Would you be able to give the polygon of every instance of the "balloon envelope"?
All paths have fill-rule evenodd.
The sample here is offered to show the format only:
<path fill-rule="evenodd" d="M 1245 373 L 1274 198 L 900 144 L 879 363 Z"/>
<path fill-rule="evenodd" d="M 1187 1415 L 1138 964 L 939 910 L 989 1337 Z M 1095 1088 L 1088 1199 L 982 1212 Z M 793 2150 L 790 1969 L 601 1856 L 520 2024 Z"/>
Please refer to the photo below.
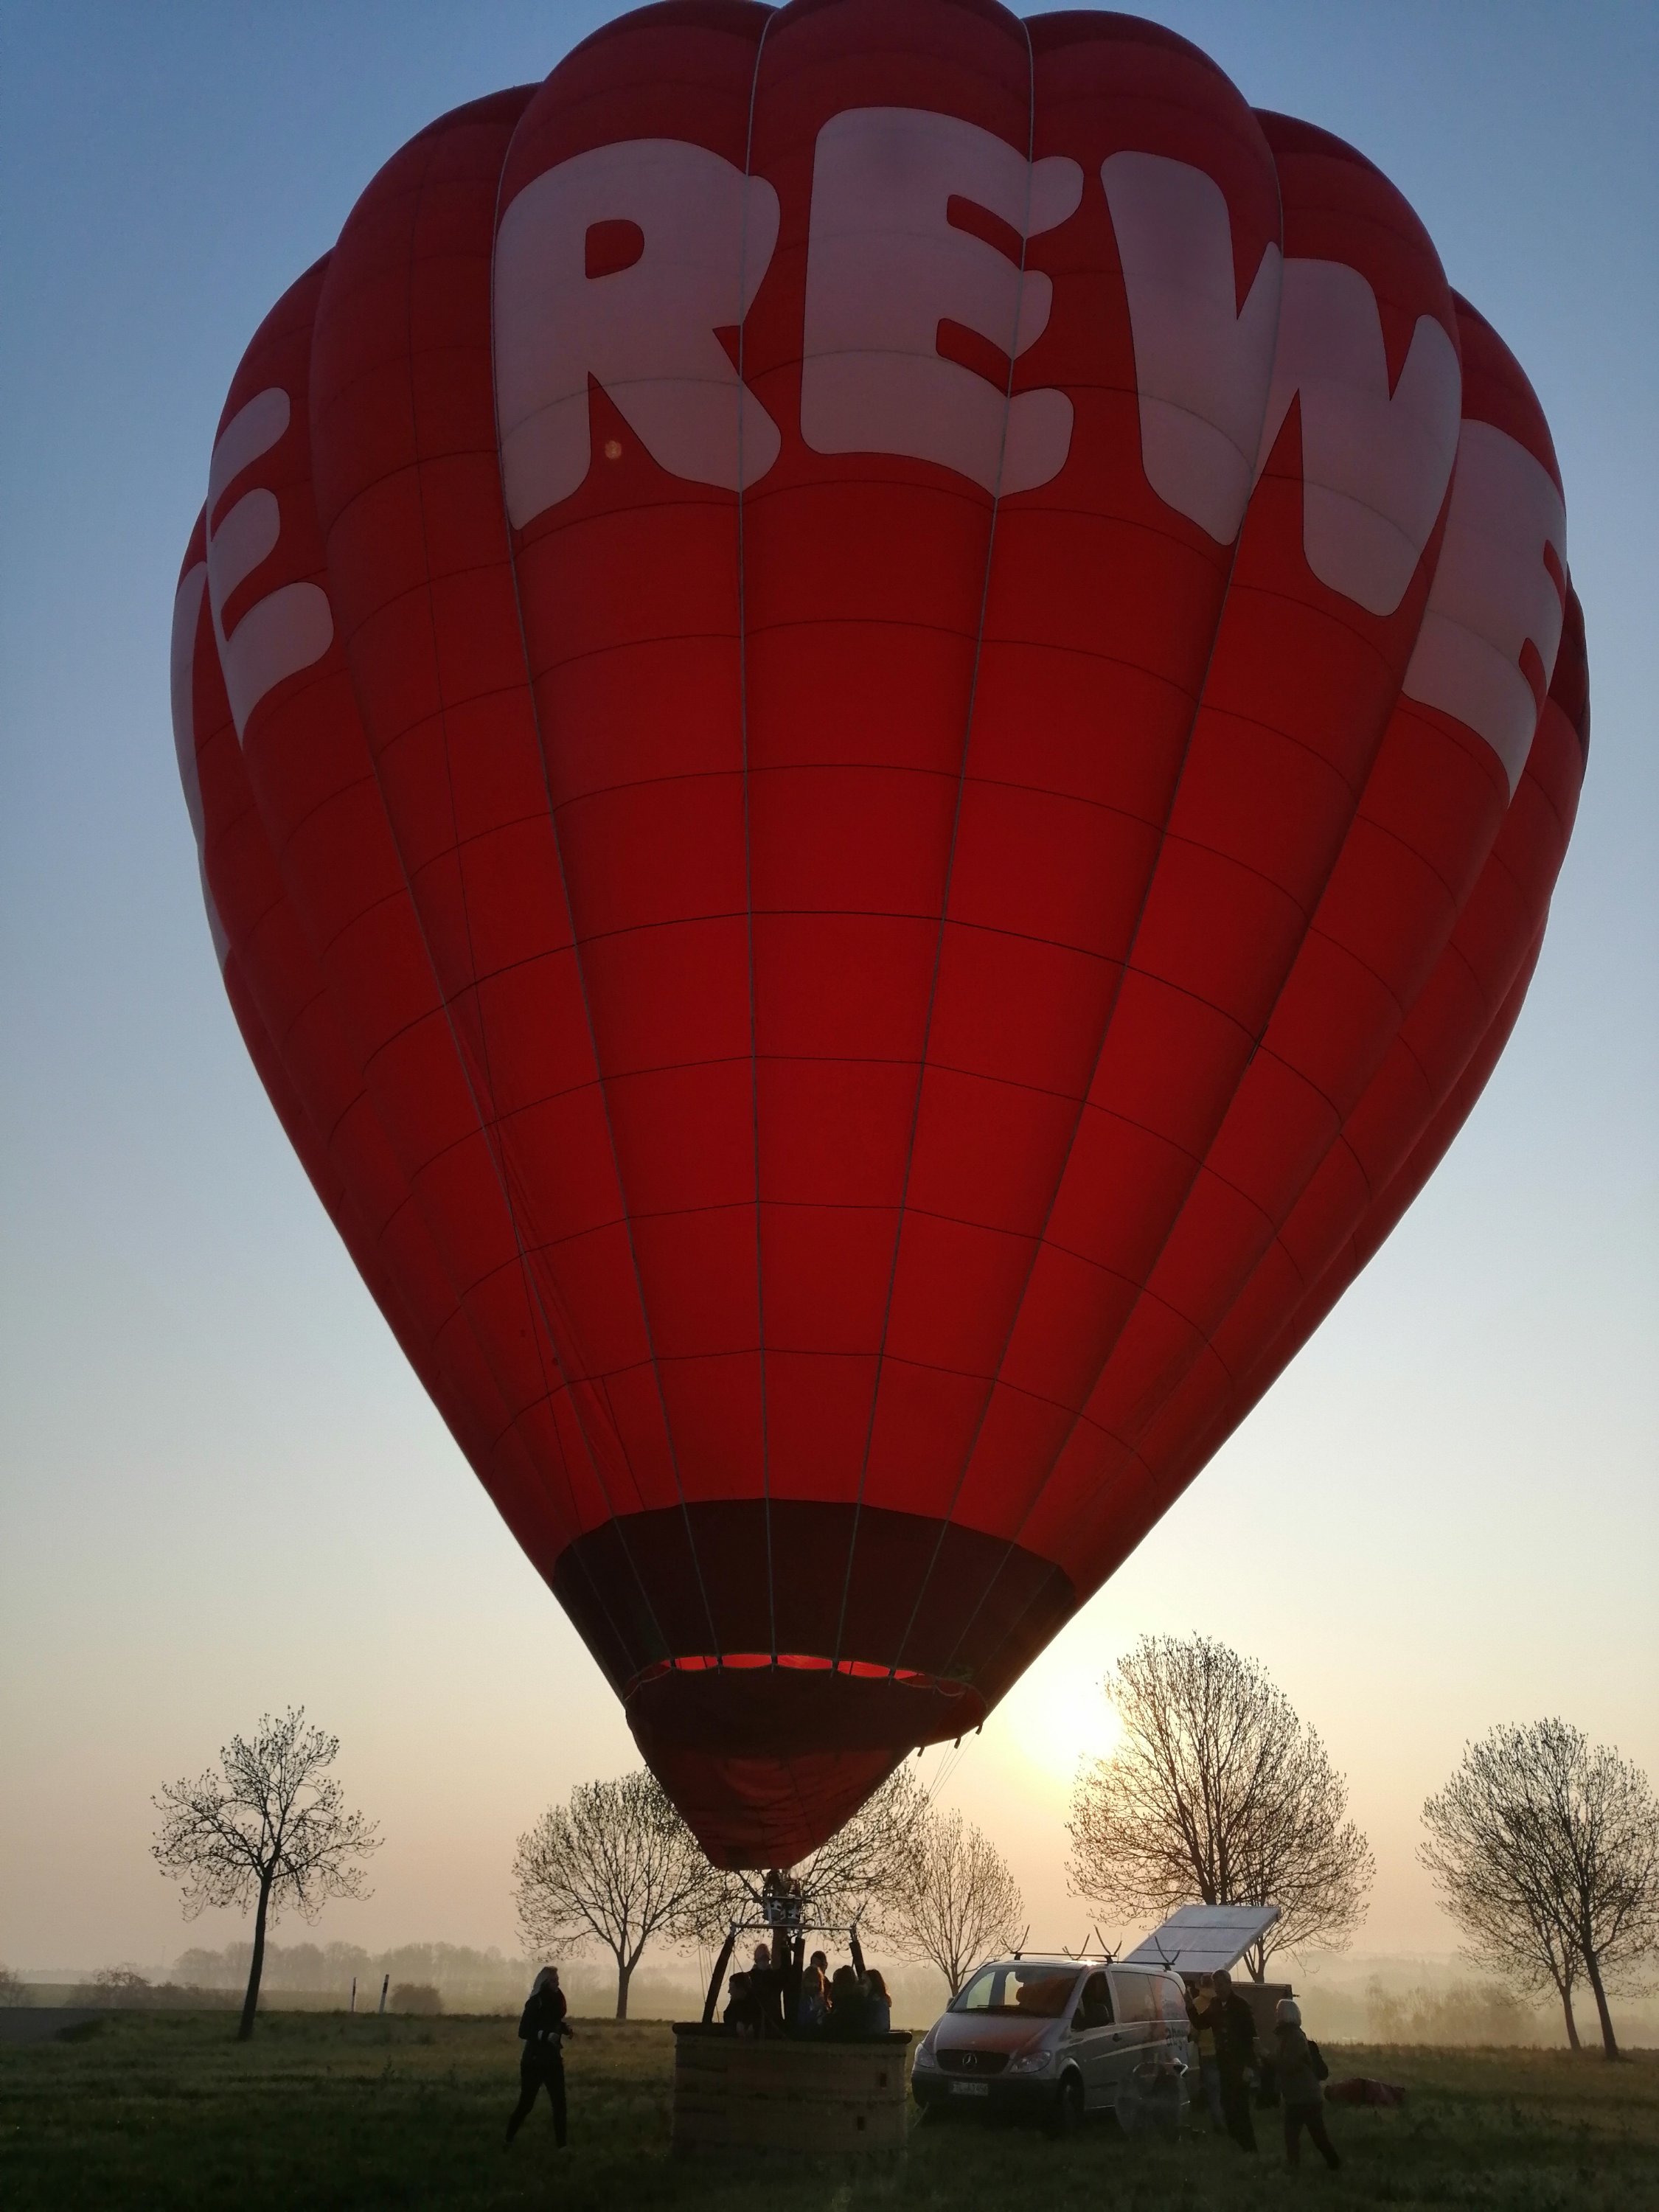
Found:
<path fill-rule="evenodd" d="M 1471 1108 L 1520 1007 L 1572 820 L 1589 732 L 1583 629 L 1568 580 L 1559 472 L 1537 400 L 1395 188 L 1355 151 L 1308 125 L 1257 112 L 1194 46 L 1121 15 L 1014 16 L 982 0 L 695 0 L 622 18 L 527 87 L 446 115 L 386 164 L 323 258 L 271 309 L 232 381 L 176 603 L 174 720 L 212 929 L 236 1018 L 284 1127 L 386 1318 L 482 1480 L 617 1691 L 641 1747 L 718 1862 L 789 1863 L 824 1838 L 911 1748 L 970 1730 L 1237 1424 L 1399 1218 Z"/>

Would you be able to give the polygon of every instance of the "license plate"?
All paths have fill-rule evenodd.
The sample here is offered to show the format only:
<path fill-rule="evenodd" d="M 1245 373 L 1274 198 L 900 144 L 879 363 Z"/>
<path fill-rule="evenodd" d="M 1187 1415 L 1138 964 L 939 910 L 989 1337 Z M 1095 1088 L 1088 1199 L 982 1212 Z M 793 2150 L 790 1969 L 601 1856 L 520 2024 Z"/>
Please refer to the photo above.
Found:
<path fill-rule="evenodd" d="M 981 2082 L 955 2081 L 951 2084 L 951 2094 L 955 2095 L 983 2098 L 989 2097 L 989 2084 Z"/>

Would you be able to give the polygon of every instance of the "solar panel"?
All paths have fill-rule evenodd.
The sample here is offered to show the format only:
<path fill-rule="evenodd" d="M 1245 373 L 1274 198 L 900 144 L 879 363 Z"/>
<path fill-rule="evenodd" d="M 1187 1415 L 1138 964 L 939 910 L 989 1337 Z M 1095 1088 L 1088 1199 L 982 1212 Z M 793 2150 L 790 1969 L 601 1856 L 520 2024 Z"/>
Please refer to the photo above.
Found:
<path fill-rule="evenodd" d="M 1193 1905 L 1182 1906 L 1127 1954 L 1123 1963 L 1163 1966 L 1182 1974 L 1204 1974 L 1231 1968 L 1280 1916 L 1277 1905 Z"/>

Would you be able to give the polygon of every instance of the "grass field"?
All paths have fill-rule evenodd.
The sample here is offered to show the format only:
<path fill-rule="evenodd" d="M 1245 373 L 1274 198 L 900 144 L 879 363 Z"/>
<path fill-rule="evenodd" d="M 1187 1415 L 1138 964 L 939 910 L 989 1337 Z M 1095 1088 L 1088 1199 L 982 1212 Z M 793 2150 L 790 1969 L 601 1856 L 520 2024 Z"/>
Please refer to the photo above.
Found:
<path fill-rule="evenodd" d="M 1648 2053 L 1620 2065 L 1545 2051 L 1331 2051 L 1334 2072 L 1376 2072 L 1408 2087 L 1400 2112 L 1333 2110 L 1330 2125 L 1347 2162 L 1329 2176 L 1305 2148 L 1301 2175 L 1287 2177 L 1272 2113 L 1261 2114 L 1261 2153 L 1254 2163 L 1195 2127 L 1177 2144 L 1122 2141 L 1108 2121 L 1060 2143 L 1035 2130 L 960 2124 L 914 2129 L 906 2161 L 887 2171 L 687 2166 L 667 2157 L 672 2043 L 665 2026 L 582 2022 L 568 2055 L 572 2147 L 556 2153 L 545 2100 L 510 2153 L 501 2136 L 517 2087 L 514 2023 L 502 2019 L 405 2019 L 265 2014 L 250 2045 L 236 2045 L 225 2014 L 111 2014 L 64 2041 L 0 2048 L 0 2203 L 9 2212 L 69 2212 L 78 2207 L 306 2212 L 314 2208 L 560 2206 L 579 2212 L 916 2212 L 957 2206 L 988 2212 L 1107 2205 L 1129 2212 L 1282 2206 L 1295 2197 L 1333 2207 L 1405 2205 L 1553 2212 L 1554 2208 L 1659 2209 L 1659 2057 Z"/>

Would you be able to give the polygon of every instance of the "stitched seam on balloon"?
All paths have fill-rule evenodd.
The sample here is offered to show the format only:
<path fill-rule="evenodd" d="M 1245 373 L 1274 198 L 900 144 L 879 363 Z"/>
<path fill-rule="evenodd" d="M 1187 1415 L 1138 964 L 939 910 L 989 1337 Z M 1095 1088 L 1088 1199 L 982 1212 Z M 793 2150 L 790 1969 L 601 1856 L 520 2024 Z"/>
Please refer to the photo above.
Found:
<path fill-rule="evenodd" d="M 1122 954 L 1069 939 L 983 921 L 957 921 L 952 927 L 974 938 L 999 939 L 1054 951 L 1107 967 L 1122 965 Z M 769 905 L 757 910 L 771 920 L 797 920 L 931 923 L 936 916 L 926 908 Z M 590 931 L 573 942 L 580 946 L 606 945 L 688 927 L 728 925 L 744 919 L 743 910 L 717 909 Z M 572 946 L 552 947 L 479 975 L 480 983 L 519 972 L 538 961 L 566 955 Z M 908 1058 L 909 1054 L 791 1054 L 760 1055 L 763 1059 L 821 1057 L 860 1060 L 868 1058 Z M 1186 987 L 1155 975 L 1149 979 L 1198 1003 L 1212 1004 Z M 714 1060 L 744 1056 L 742 1053 L 710 1055 Z M 381 901 L 364 913 L 373 913 L 388 901 Z"/>
<path fill-rule="evenodd" d="M 1228 563 L 1227 583 L 1219 595 L 1204 671 L 1197 689 L 1155 854 L 1145 880 L 1137 919 L 1119 976 L 1103 1019 L 1089 1091 L 1092 1091 L 1105 1057 L 1125 981 L 1133 963 L 1134 953 L 1158 876 L 1202 708 L 1202 700 L 1224 619 L 1227 599 L 1243 536 L 1245 518 L 1242 517 Z M 975 1452 L 995 1398 L 997 1384 L 1022 1316 L 1055 1206 L 1059 1200 L 1085 1117 L 1081 1109 L 1054 1185 L 1048 1212 L 1007 1329 L 996 1373 L 987 1393 L 944 1517 L 947 1524 L 969 1478 Z M 972 1610 L 968 1615 L 951 1656 L 952 1660 L 994 1589 L 1052 1476 L 1064 1444 L 1053 1455 L 1000 1565 L 994 1570 Z M 906 1640 L 921 1612 L 941 1549 L 937 1546 L 906 1631 Z M 1283 237 L 1282 198 L 1279 211 L 1279 239 Z M 1275 191 L 1278 195 L 1277 167 L 1273 167 Z"/>
<path fill-rule="evenodd" d="M 498 179 L 489 264 L 489 315 L 492 401 L 495 422 L 498 484 L 501 493 L 501 513 L 519 640 L 528 690 L 528 703 L 547 794 L 552 842 L 571 929 L 580 993 L 615 1178 L 628 1223 L 627 1243 L 643 1334 L 656 1382 L 658 1406 L 691 1565 L 708 1623 L 711 1650 L 720 1650 L 720 1640 L 697 1550 L 660 1372 L 623 1177 L 586 973 L 575 933 L 575 918 L 558 822 L 545 734 L 528 647 L 514 526 L 507 508 L 500 416 L 499 381 L 495 374 L 496 250 L 502 211 L 501 195 L 511 149 L 510 143 Z M 625 1553 L 634 1566 L 621 1516 L 612 1517 Z M 661 1632 L 636 1566 L 634 1571 L 659 1638 Z"/>
<path fill-rule="evenodd" d="M 970 779 L 977 787 L 1052 799 L 1115 817 L 1133 826 L 1154 830 L 1159 826 L 1156 817 L 1119 803 L 1058 785 L 1013 781 L 1006 777 L 986 775 Z M 837 759 L 815 758 L 769 763 L 750 770 L 755 776 L 854 770 L 946 782 L 951 780 L 947 772 L 938 769 L 852 757 Z M 678 781 L 690 784 L 731 776 L 736 772 L 727 768 L 641 780 L 641 789 Z M 617 784 L 587 787 L 559 802 L 561 812 L 588 799 L 617 796 L 631 787 Z M 866 911 L 863 909 L 802 908 L 763 908 L 773 912 Z M 467 843 L 492 832 L 481 830 L 468 836 Z M 502 827 L 518 826 L 518 817 Z"/>
<path fill-rule="evenodd" d="M 458 1031 L 445 994 L 442 983 L 392 823 L 373 745 L 365 726 L 365 744 L 370 764 L 370 776 L 363 781 L 372 781 L 386 815 L 388 837 L 397 858 L 406 898 L 431 974 L 434 989 L 448 1031 L 452 1049 L 477 1123 L 477 1132 L 491 1160 L 518 1251 L 523 1284 L 527 1295 L 541 1315 L 541 1331 L 536 1334 L 537 1360 L 543 1379 L 543 1397 L 513 1414 L 512 1425 L 516 1430 L 527 1412 L 537 1405 L 547 1405 L 550 1413 L 556 1395 L 549 1372 L 548 1351 L 554 1350 L 554 1370 L 558 1371 L 573 1419 L 584 1443 L 599 1493 L 614 1518 L 615 1508 L 585 1423 L 578 1400 L 562 1369 L 555 1347 L 556 1343 L 534 1273 L 530 1267 L 510 1187 L 510 1176 L 504 1156 L 491 1142 L 482 1105 L 471 1075 L 467 1048 Z M 428 148 L 427 160 L 422 164 L 419 182 L 413 191 L 414 209 L 410 223 L 410 255 L 405 264 L 407 276 L 404 337 L 404 358 L 407 362 L 413 408 L 412 330 L 414 284 L 413 275 L 413 241 L 424 196 L 432 148 Z M 569 1501 L 569 1519 L 573 1532 L 571 1541 L 581 1533 L 581 1516 L 577 1509 L 574 1486 L 568 1469 L 562 1468 Z M 424 492 L 417 457 L 415 473 L 421 514 L 422 550 L 427 543 Z M 489 1370 L 495 1376 L 495 1364 L 472 1323 L 471 1312 L 462 1307 Z M 530 1469 L 540 1474 L 540 1460 L 528 1433 L 521 1437 Z M 441 665 L 429 593 L 427 601 L 435 678 Z M 625 1649 L 627 1641 L 617 1628 L 601 1593 L 595 1589 L 594 1597 Z M 444 723 L 446 775 L 449 781 L 452 820 L 454 811 L 453 777 L 449 766 L 447 719 Z M 513 1413 L 513 1395 L 498 1381 L 506 1410 Z M 465 887 L 462 884 L 463 910 L 471 944 L 470 917 L 466 916 Z M 555 1424 L 553 1442 L 562 1462 L 563 1454 Z M 369 1056 L 369 1065 L 379 1058 L 384 1044 Z M 443 1270 L 453 1280 L 452 1270 L 446 1260 Z M 649 1600 L 641 1585 L 641 1593 L 649 1613 Z M 420 1177 L 409 1177 L 412 1188 Z M 653 1618 L 659 1639 L 662 1632 Z M 343 929 L 336 937 L 343 937 L 348 933 Z M 486 1081 L 489 1063 L 486 1052 Z M 355 674 L 350 677 L 355 689 Z"/>
<path fill-rule="evenodd" d="M 878 1410 L 884 1363 L 892 1316 L 906 1210 L 927 1072 L 927 1056 L 950 914 L 954 866 L 967 785 L 980 668 L 983 650 L 1018 349 L 1018 322 L 1024 308 L 1030 249 L 1032 183 L 1035 161 L 1035 65 L 1029 25 L 1019 18 L 1028 65 L 1028 106 L 1026 197 L 1012 325 L 1009 332 L 1008 366 L 995 483 L 992 493 L 975 643 L 951 835 L 947 852 L 927 1003 L 882 1323 L 836 1630 L 836 1656 L 840 1658 L 852 1585 L 861 1514 Z M 925 1591 L 943 1544 L 943 1525 L 922 1586 Z M 915 1609 L 891 1663 L 895 1670 L 903 1657 L 903 1645 L 915 1617 Z"/>
<path fill-rule="evenodd" d="M 736 368 L 737 458 L 736 534 L 738 701 L 744 857 L 751 1115 L 750 1133 L 753 1161 L 757 1320 L 763 1492 L 771 1662 L 777 1665 L 778 1644 L 771 1505 L 760 1139 L 759 1070 L 748 688 L 745 500 L 747 488 L 744 447 L 747 305 L 748 237 L 755 125 L 761 70 L 766 43 L 775 15 L 769 13 L 762 25 L 752 67 L 745 134 L 744 215 L 738 272 Z"/>
<path fill-rule="evenodd" d="M 895 631 L 934 636 L 960 644 L 968 641 L 971 633 L 945 623 L 885 617 L 870 611 L 811 617 L 781 616 L 771 621 L 750 623 L 750 639 L 775 638 L 796 632 L 818 633 L 849 629 L 863 631 Z M 1000 636 L 991 641 L 1003 647 L 1023 647 L 1029 651 L 1128 670 L 1190 703 L 1193 696 L 1155 667 L 1118 653 L 1063 640 Z M 644 638 L 623 638 L 558 655 L 536 672 L 546 677 L 615 653 L 636 653 L 643 647 L 679 645 L 702 641 L 714 646 L 730 641 L 720 633 L 700 628 L 681 631 L 662 631 Z"/>

